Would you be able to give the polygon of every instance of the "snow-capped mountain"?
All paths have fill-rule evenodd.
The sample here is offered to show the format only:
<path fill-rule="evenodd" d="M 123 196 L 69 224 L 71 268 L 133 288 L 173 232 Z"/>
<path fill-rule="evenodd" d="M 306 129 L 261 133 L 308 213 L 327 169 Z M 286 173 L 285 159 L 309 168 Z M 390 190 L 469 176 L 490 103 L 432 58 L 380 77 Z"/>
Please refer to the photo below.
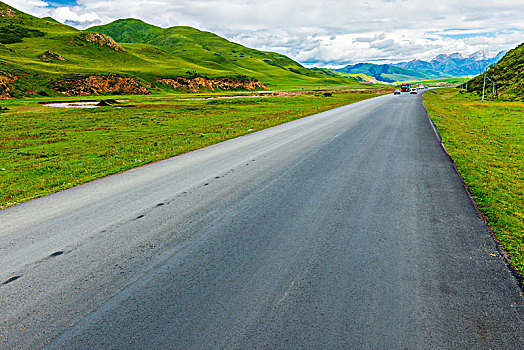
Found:
<path fill-rule="evenodd" d="M 395 64 L 396 66 L 417 71 L 422 73 L 424 72 L 434 74 L 438 72 L 443 76 L 458 76 L 477 75 L 486 70 L 489 66 L 497 63 L 506 53 L 506 51 L 502 51 L 496 54 L 488 53 L 484 51 L 478 51 L 469 55 L 465 55 L 457 52 L 450 54 L 439 54 L 430 61 L 416 60 Z"/>

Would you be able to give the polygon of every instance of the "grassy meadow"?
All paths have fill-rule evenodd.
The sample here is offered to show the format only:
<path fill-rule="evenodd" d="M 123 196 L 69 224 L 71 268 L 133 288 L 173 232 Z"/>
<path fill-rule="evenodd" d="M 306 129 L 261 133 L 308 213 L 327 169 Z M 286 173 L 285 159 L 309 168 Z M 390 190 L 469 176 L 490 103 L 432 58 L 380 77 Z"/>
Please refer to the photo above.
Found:
<path fill-rule="evenodd" d="M 436 125 L 442 137 L 444 145 L 452 157 L 481 211 L 483 212 L 501 245 L 509 254 L 516 269 L 524 276 L 524 108 L 524 102 L 514 102 L 491 101 L 482 103 L 476 95 L 463 94 L 457 89 L 439 89 L 436 94 L 424 93 L 424 102 L 430 117 Z"/>
<path fill-rule="evenodd" d="M 89 109 L 48 107 L 37 103 L 43 99 L 12 100 L 0 102 L 0 107 L 9 109 L 0 111 L 0 209 L 128 169 L 184 153 L 226 140 L 316 113 L 376 96 L 378 92 L 369 90 L 361 93 L 335 93 L 327 97 L 322 93 L 314 92 L 297 95 L 227 99 L 196 100 L 200 95 L 112 96 L 127 100 L 114 106 Z M 182 98 L 191 97 L 191 101 Z"/>

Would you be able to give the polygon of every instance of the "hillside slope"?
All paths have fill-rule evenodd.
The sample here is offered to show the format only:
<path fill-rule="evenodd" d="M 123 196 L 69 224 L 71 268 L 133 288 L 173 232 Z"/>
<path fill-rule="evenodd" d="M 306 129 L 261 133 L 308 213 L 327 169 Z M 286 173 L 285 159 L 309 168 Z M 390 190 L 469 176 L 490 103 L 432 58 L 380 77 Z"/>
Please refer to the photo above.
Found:
<path fill-rule="evenodd" d="M 0 2 L 0 84 L 3 88 L 1 98 L 20 97 L 38 95 L 108 93 L 121 94 L 177 90 L 196 91 L 203 89 L 225 89 L 266 88 L 271 89 L 309 87 L 336 84 L 359 86 L 357 82 L 335 77 L 307 69 L 283 55 L 251 49 L 230 42 L 214 34 L 187 27 L 175 27 L 164 29 L 147 24 L 138 20 L 120 20 L 108 25 L 92 28 L 88 31 L 81 31 L 49 19 L 42 19 L 26 14 Z M 116 41 L 108 34 L 115 34 Z"/>
<path fill-rule="evenodd" d="M 489 78 L 496 81 L 496 88 L 501 99 L 508 100 L 517 100 L 524 101 L 524 43 L 511 50 L 495 65 L 490 68 L 486 73 Z M 484 83 L 484 73 L 469 81 L 467 85 L 468 92 L 475 92 L 481 96 Z M 486 79 L 486 97 L 490 99 L 493 89 L 493 83 L 488 79 Z"/>
<path fill-rule="evenodd" d="M 137 43 L 153 45 L 188 61 L 194 60 L 196 56 L 201 64 L 207 68 L 214 69 L 221 67 L 236 71 L 250 73 L 257 72 L 269 75 L 275 74 L 275 68 L 279 68 L 295 74 L 317 77 L 325 77 L 325 75 L 312 71 L 283 55 L 271 52 L 264 52 L 248 48 L 229 41 L 213 33 L 198 30 L 190 27 L 178 26 L 165 29 L 151 25 L 136 19 L 123 19 L 101 26 L 90 27 L 87 31 L 99 33 L 110 36 L 120 43 Z M 283 74 L 279 70 L 277 74 Z"/>
<path fill-rule="evenodd" d="M 3 84 L 5 89 L 2 98 L 57 95 L 61 93 L 55 89 L 55 85 L 71 79 L 88 77 L 92 75 L 120 75 L 126 73 L 126 67 L 143 65 L 147 62 L 129 53 L 111 38 L 101 35 L 84 32 L 48 19 L 41 19 L 22 12 L 0 2 L 0 70 L 0 80 Z M 144 85 L 136 79 L 129 78 L 129 83 Z M 124 88 L 120 92 L 127 93 L 133 93 L 133 89 Z"/>

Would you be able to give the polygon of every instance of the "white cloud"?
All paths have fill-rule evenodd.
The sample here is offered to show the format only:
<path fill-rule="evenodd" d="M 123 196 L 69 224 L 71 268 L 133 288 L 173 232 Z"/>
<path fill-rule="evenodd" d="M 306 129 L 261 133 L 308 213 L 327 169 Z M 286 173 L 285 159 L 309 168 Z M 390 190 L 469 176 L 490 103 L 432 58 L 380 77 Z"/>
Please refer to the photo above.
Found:
<path fill-rule="evenodd" d="M 47 2 L 39 0 L 8 0 L 3 2 L 21 11 L 29 13 L 33 15 L 39 16 L 42 12 L 43 13 L 47 12 L 46 7 L 50 5 Z"/>
<path fill-rule="evenodd" d="M 53 9 L 50 14 L 53 18 L 60 22 L 64 23 L 68 22 L 83 23 L 90 23 L 98 21 L 100 19 L 96 13 L 92 12 L 83 13 L 79 11 L 74 11 L 68 7 L 58 7 L 60 8 Z"/>
<path fill-rule="evenodd" d="M 83 28 L 94 23 L 107 23 L 119 18 L 134 17 L 162 27 L 187 25 L 212 32 L 244 45 L 258 49 L 280 52 L 309 66 L 322 65 L 340 66 L 349 63 L 368 61 L 399 61 L 413 59 L 429 59 L 440 53 L 460 52 L 466 54 L 479 50 L 495 51 L 511 49 L 524 41 L 524 23 L 521 16 L 524 0 L 461 0 L 440 0 L 429 5 L 424 1 L 401 0 L 366 0 L 362 2 L 334 0 L 290 0 L 286 1 L 276 0 L 125 0 L 77 0 L 77 5 L 53 9 L 43 7 L 45 2 L 37 0 L 5 0 L 11 5 L 37 15 L 51 15 L 61 21 L 75 22 L 78 27 Z"/>
<path fill-rule="evenodd" d="M 374 35 L 373 37 L 359 37 L 355 39 L 354 38 L 354 42 L 366 42 L 371 43 L 375 42 L 379 40 L 384 40 L 386 36 L 385 33 L 382 33 L 378 35 Z"/>

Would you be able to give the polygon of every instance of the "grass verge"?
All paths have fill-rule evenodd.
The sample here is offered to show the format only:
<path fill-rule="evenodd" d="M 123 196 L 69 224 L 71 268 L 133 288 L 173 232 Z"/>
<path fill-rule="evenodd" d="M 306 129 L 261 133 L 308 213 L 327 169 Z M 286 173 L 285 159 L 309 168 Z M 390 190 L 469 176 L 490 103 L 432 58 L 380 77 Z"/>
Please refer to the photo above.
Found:
<path fill-rule="evenodd" d="M 334 93 L 330 96 L 318 93 L 271 97 L 203 100 L 180 100 L 181 95 L 161 96 L 128 96 L 126 101 L 112 107 L 102 107 L 94 109 L 70 109 L 46 107 L 38 104 L 38 100 L 14 100 L 1 102 L 0 122 L 0 209 L 38 197 L 139 166 L 178 155 L 226 140 L 320 112 L 376 96 L 378 92 L 368 91 L 359 93 Z"/>
<path fill-rule="evenodd" d="M 424 102 L 429 115 L 440 132 L 444 144 L 454 161 L 478 206 L 485 216 L 496 237 L 507 252 L 516 270 L 524 277 L 524 118 L 524 102 L 504 102 L 492 101 L 483 103 L 475 96 L 460 93 L 458 89 L 443 89 L 434 94 L 429 92 L 424 94 Z"/>

